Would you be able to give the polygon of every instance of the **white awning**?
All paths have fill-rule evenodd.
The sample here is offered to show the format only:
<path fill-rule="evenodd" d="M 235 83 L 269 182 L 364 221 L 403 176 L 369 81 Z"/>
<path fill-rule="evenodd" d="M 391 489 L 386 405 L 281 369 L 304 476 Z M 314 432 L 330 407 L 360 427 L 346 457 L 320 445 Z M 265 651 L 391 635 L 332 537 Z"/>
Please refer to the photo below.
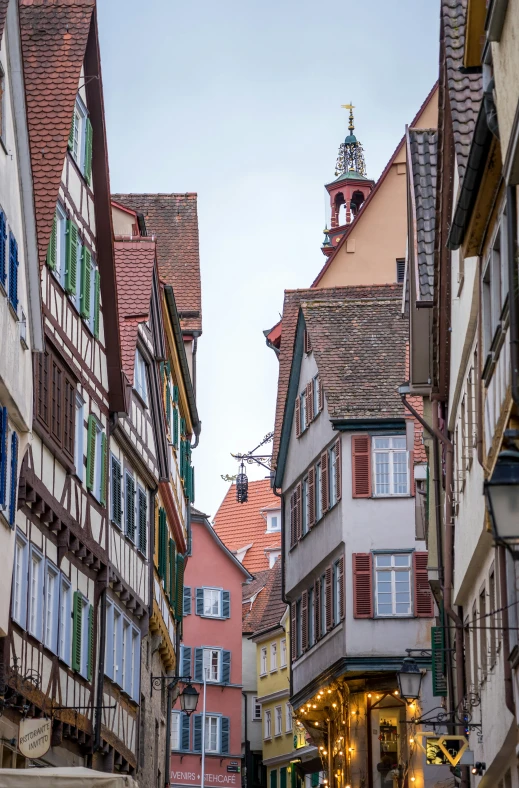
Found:
<path fill-rule="evenodd" d="M 82 767 L 51 767 L 49 768 L 10 769 L 0 769 L 0 788 L 35 788 L 43 786 L 56 786 L 56 788 L 80 788 L 80 786 L 92 786 L 92 788 L 138 788 L 137 782 L 131 776 L 96 771 Z"/>

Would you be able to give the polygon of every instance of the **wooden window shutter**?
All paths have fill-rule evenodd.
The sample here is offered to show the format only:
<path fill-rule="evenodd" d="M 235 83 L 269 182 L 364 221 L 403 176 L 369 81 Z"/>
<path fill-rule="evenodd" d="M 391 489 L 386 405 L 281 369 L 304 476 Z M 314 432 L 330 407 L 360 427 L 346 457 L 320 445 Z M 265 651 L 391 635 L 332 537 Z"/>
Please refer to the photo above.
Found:
<path fill-rule="evenodd" d="M 48 428 L 49 426 L 49 383 L 48 379 L 49 357 L 48 351 L 36 354 L 34 362 L 35 382 L 35 409 L 36 415 L 43 424 Z"/>
<path fill-rule="evenodd" d="M 314 635 L 316 642 L 321 636 L 321 600 L 320 595 L 321 589 L 320 578 L 317 578 L 314 584 Z"/>
<path fill-rule="evenodd" d="M 82 632 L 82 618 L 83 602 L 81 592 L 75 591 L 73 597 L 73 603 L 72 652 L 72 670 L 79 672 L 81 668 L 81 660 L 82 646 L 81 642 Z"/>
<path fill-rule="evenodd" d="M 371 444 L 370 437 L 366 434 L 362 435 L 352 436 L 352 496 L 355 498 L 364 498 L 371 497 Z"/>
<path fill-rule="evenodd" d="M 175 584 L 175 567 L 176 557 L 175 544 L 173 539 L 169 537 L 169 565 L 170 569 L 169 574 L 169 583 L 168 592 L 171 604 L 173 605 L 176 603 L 175 596 L 176 587 Z"/>
<path fill-rule="evenodd" d="M 81 273 L 81 286 L 80 309 L 80 313 L 83 318 L 87 319 L 90 317 L 91 295 L 91 253 L 84 244 L 82 248 Z"/>
<path fill-rule="evenodd" d="M 339 610 L 339 614 L 341 621 L 345 619 L 345 577 L 344 573 L 345 561 L 344 556 L 341 556 L 338 563 L 338 575 L 339 593 L 338 606 Z"/>
<path fill-rule="evenodd" d="M 432 664 L 432 680 L 433 696 L 447 696 L 447 688 L 446 669 L 444 631 L 443 626 L 431 627 Z"/>
<path fill-rule="evenodd" d="M 6 279 L 6 250 L 7 228 L 6 218 L 4 213 L 0 210 L 0 281 L 5 287 Z"/>
<path fill-rule="evenodd" d="M 171 417 L 171 391 L 169 379 L 166 384 L 166 416 L 168 425 L 168 429 L 169 428 Z"/>
<path fill-rule="evenodd" d="M 298 542 L 301 538 L 302 534 L 302 487 L 301 483 L 298 483 L 296 490 L 296 538 Z"/>
<path fill-rule="evenodd" d="M 165 510 L 161 507 L 159 510 L 159 523 L 158 546 L 158 573 L 160 578 L 163 579 L 165 575 L 164 545 L 164 533 L 166 529 L 166 515 Z"/>
<path fill-rule="evenodd" d="M 297 526 L 296 524 L 297 516 L 296 493 L 294 492 L 290 497 L 290 527 L 291 543 L 291 547 L 295 545 L 297 541 Z"/>
<path fill-rule="evenodd" d="M 420 617 L 432 618 L 434 614 L 434 608 L 433 599 L 429 583 L 427 567 L 428 561 L 428 552 L 414 552 L 413 557 L 414 589 L 414 594 L 415 616 Z"/>
<path fill-rule="evenodd" d="M 51 435 L 61 446 L 62 440 L 62 369 L 53 357 L 51 360 L 51 371 L 52 369 L 51 379 Z"/>
<path fill-rule="evenodd" d="M 198 714 L 194 716 L 193 727 L 193 752 L 201 752 L 202 748 L 202 714 Z M 198 679 L 199 681 L 203 681 L 203 674 L 202 678 Z M 197 680 L 196 675 L 195 671 L 195 681 Z"/>
<path fill-rule="evenodd" d="M 371 553 L 354 553 L 352 557 L 353 561 L 353 592 L 354 618 L 373 618 L 373 558 Z"/>
<path fill-rule="evenodd" d="M 91 414 L 88 419 L 87 442 L 87 459 L 86 482 L 88 490 L 93 491 L 95 478 L 94 480 L 96 440 L 97 428 L 95 417 Z"/>
<path fill-rule="evenodd" d="M 18 246 L 14 236 L 11 232 L 10 234 L 9 265 L 9 300 L 14 310 L 16 311 L 18 307 L 18 268 L 19 264 L 18 253 Z"/>
<path fill-rule="evenodd" d="M 6 406 L 0 409 L 0 505 L 5 506 L 7 499 L 7 477 L 8 455 L 8 415 Z"/>
<path fill-rule="evenodd" d="M 75 386 L 73 381 L 65 374 L 64 378 L 63 431 L 63 448 L 65 453 L 72 459 L 74 459 L 75 427 Z M 102 501 L 103 505 L 106 502 Z"/>
<path fill-rule="evenodd" d="M 291 630 L 290 634 L 291 656 L 293 662 L 297 657 L 297 610 L 296 603 L 292 601 L 291 606 Z"/>
<path fill-rule="evenodd" d="M 296 437 L 300 437 L 301 433 L 301 415 L 300 400 L 299 395 L 297 395 L 295 405 L 295 419 Z"/>
<path fill-rule="evenodd" d="M 325 580 L 326 598 L 325 602 L 326 620 L 326 630 L 328 631 L 332 629 L 333 625 L 333 615 L 332 592 L 332 580 L 333 574 L 332 567 L 330 566 L 325 569 Z"/>
<path fill-rule="evenodd" d="M 230 684 L 231 676 L 231 651 L 224 649 L 223 648 L 221 656 L 222 660 L 221 679 L 221 683 L 226 684 Z"/>
<path fill-rule="evenodd" d="M 121 483 L 122 477 L 121 465 L 118 459 L 112 455 L 111 460 L 111 514 L 113 522 L 120 528 L 122 524 L 122 507 L 121 503 L 122 499 L 122 487 Z"/>
<path fill-rule="evenodd" d="M 178 622 L 182 620 L 183 612 L 183 600 L 184 578 L 185 560 L 183 555 L 177 552 L 176 561 L 176 582 L 175 609 L 175 618 Z"/>
<path fill-rule="evenodd" d="M 71 126 L 69 133 L 68 142 L 68 148 L 71 152 L 73 150 L 75 133 L 75 126 L 76 118 L 75 105 L 74 108 Z"/>
<path fill-rule="evenodd" d="M 316 507 L 315 505 L 316 501 L 315 494 L 316 496 L 315 483 L 315 468 L 313 465 L 308 472 L 308 499 L 309 503 L 308 507 L 309 513 L 309 521 L 308 526 L 311 527 L 315 524 L 315 519 Z"/>
<path fill-rule="evenodd" d="M 48 248 L 47 253 L 46 262 L 48 267 L 52 270 L 56 270 L 57 248 L 57 219 L 56 214 L 54 217 L 52 230 Z M 1 238 L 0 241 L 1 244 Z"/>
<path fill-rule="evenodd" d="M 93 140 L 92 125 L 88 117 L 85 122 L 85 151 L 84 174 L 85 179 L 88 185 L 91 186 L 92 166 L 92 156 Z"/>
<path fill-rule="evenodd" d="M 195 589 L 196 609 L 196 615 L 203 616 L 204 612 L 204 587 L 198 587 Z"/>
<path fill-rule="evenodd" d="M 326 451 L 321 454 L 321 496 L 323 513 L 327 511 L 329 507 L 329 480 L 328 457 L 328 452 Z"/>
<path fill-rule="evenodd" d="M 336 499 L 338 502 L 341 498 L 342 492 L 342 473 L 341 450 L 341 438 L 339 437 L 336 441 L 334 446 L 335 458 L 335 485 Z"/>
<path fill-rule="evenodd" d="M 133 541 L 135 541 L 135 482 L 133 478 L 130 474 L 126 473 L 125 482 L 126 480 L 126 493 L 125 497 L 126 509 L 126 535 Z"/>
<path fill-rule="evenodd" d="M 90 605 L 88 611 L 88 645 L 87 668 L 87 679 L 91 682 L 93 677 L 94 655 L 94 609 L 93 605 Z"/>
<path fill-rule="evenodd" d="M 222 715 L 221 720 L 221 754 L 225 755 L 229 753 L 230 745 L 230 718 Z"/>
<path fill-rule="evenodd" d="M 142 490 L 138 490 L 138 508 L 139 530 L 139 549 L 145 556 L 147 552 L 147 494 Z"/>
<path fill-rule="evenodd" d="M 107 437 L 104 431 L 101 436 L 101 467 L 100 498 L 100 502 L 104 507 L 106 504 L 107 478 Z"/>
<path fill-rule="evenodd" d="M 94 284 L 94 336 L 97 340 L 99 337 L 99 331 L 100 309 L 100 276 L 99 271 L 96 267 L 95 271 Z"/>
<path fill-rule="evenodd" d="M 306 328 L 304 331 L 304 350 L 305 354 L 309 354 L 312 350 L 312 347 L 310 337 L 308 332 Z"/>
<path fill-rule="evenodd" d="M 309 382 L 305 389 L 305 397 L 306 423 L 305 427 L 313 420 L 313 407 L 312 386 L 312 382 Z"/>
<path fill-rule="evenodd" d="M 319 412 L 323 411 L 324 405 L 324 390 L 320 376 L 317 377 L 319 389 L 318 394 L 318 398 Z"/>
<path fill-rule="evenodd" d="M 11 439 L 11 450 L 10 487 L 9 510 L 9 523 L 11 527 L 14 527 L 16 514 L 16 502 L 18 483 L 18 476 L 17 472 L 18 468 L 18 435 L 14 430 Z"/>
<path fill-rule="evenodd" d="M 71 220 L 67 220 L 66 227 L 66 248 L 65 246 L 66 258 L 65 289 L 67 293 L 75 293 L 77 284 L 77 261 L 78 233 L 78 228 Z"/>
<path fill-rule="evenodd" d="M 226 590 L 222 590 L 222 617 L 227 619 L 230 618 L 230 591 Z"/>
<path fill-rule="evenodd" d="M 302 636 L 302 649 L 304 653 L 308 647 L 308 594 L 307 590 L 302 592 L 301 609 L 301 614 L 302 620 L 301 624 Z"/>

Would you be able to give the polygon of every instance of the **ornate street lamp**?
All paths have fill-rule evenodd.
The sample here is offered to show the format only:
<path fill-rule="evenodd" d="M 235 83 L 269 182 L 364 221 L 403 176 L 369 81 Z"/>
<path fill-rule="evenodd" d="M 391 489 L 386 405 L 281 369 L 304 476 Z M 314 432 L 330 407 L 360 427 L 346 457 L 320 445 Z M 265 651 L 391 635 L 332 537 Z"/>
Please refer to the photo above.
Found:
<path fill-rule="evenodd" d="M 513 438 L 519 437 L 519 432 L 515 430 L 508 430 L 503 434 L 506 447 L 498 456 L 493 475 L 483 484 L 494 537 L 497 542 L 508 543 L 519 543 L 519 452 L 515 446 Z M 514 558 L 518 558 L 519 554 L 514 551 Z"/>
<path fill-rule="evenodd" d="M 189 716 L 196 710 L 199 697 L 199 692 L 189 682 L 179 697 L 181 710 L 187 715 Z"/>
<path fill-rule="evenodd" d="M 397 679 L 401 698 L 405 700 L 417 700 L 420 696 L 421 685 L 423 676 L 421 671 L 413 657 L 405 657 L 402 666 L 397 674 Z"/>

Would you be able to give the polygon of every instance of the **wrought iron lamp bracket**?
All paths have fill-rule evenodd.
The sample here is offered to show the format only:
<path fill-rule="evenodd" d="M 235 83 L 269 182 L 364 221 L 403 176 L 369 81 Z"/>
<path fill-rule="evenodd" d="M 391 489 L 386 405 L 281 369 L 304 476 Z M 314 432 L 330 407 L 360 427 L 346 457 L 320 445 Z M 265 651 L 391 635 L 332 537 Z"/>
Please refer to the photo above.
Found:
<path fill-rule="evenodd" d="M 173 689 L 178 683 L 182 683 L 189 684 L 191 681 L 191 676 L 181 677 L 183 676 L 172 676 L 165 675 L 161 676 L 151 676 L 151 688 L 157 690 L 161 690 L 165 682 L 170 682 L 170 689 Z"/>

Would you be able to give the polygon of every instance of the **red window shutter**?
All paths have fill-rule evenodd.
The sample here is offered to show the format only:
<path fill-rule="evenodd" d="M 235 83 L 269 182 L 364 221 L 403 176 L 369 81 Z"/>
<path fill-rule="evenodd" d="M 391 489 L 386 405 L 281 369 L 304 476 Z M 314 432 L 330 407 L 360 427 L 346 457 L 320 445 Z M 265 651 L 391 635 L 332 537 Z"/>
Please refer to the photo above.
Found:
<path fill-rule="evenodd" d="M 306 354 L 310 353 L 312 349 L 310 337 L 308 332 L 305 328 L 304 335 L 304 351 Z"/>
<path fill-rule="evenodd" d="M 301 602 L 302 632 L 302 648 L 303 652 L 307 650 L 308 644 L 308 595 L 307 591 L 303 591 L 302 596 Z"/>
<path fill-rule="evenodd" d="M 329 491 L 328 468 L 328 454 L 326 450 L 321 456 L 321 476 L 322 492 L 321 496 L 322 500 L 322 505 L 323 513 L 327 511 L 329 507 Z"/>
<path fill-rule="evenodd" d="M 297 657 L 297 618 L 296 603 L 292 601 L 291 606 L 291 630 L 290 635 L 291 657 L 293 662 Z"/>
<path fill-rule="evenodd" d="M 302 496 L 302 486 L 300 482 L 296 488 L 295 492 L 296 502 L 296 539 L 300 541 L 302 534 L 302 504 L 301 500 Z"/>
<path fill-rule="evenodd" d="M 311 527 L 315 524 L 315 501 L 316 503 L 315 494 L 316 493 L 315 486 L 315 467 L 311 467 L 308 472 L 308 493 L 309 507 L 308 505 L 309 513 L 309 521 L 308 526 Z"/>
<path fill-rule="evenodd" d="M 322 383 L 322 382 L 319 375 L 318 377 L 319 393 L 318 400 L 319 412 L 323 411 L 324 405 L 324 391 Z"/>
<path fill-rule="evenodd" d="M 354 618 L 373 618 L 373 588 L 372 565 L 372 553 L 354 553 L 352 557 L 353 559 L 353 592 L 354 614 Z"/>
<path fill-rule="evenodd" d="M 301 433 L 301 423 L 300 402 L 299 395 L 297 395 L 295 405 L 295 419 L 296 437 L 300 437 Z"/>
<path fill-rule="evenodd" d="M 292 548 L 297 542 L 297 536 L 296 517 L 297 513 L 296 500 L 296 493 L 294 492 L 290 497 L 290 523 L 291 545 Z"/>
<path fill-rule="evenodd" d="M 371 443 L 369 435 L 352 436 L 352 468 L 353 498 L 360 498 L 371 497 Z"/>
<path fill-rule="evenodd" d="M 433 598 L 429 584 L 427 568 L 428 560 L 428 552 L 414 552 L 413 557 L 414 585 L 414 594 L 415 616 L 431 618 L 434 616 L 434 609 Z"/>
<path fill-rule="evenodd" d="M 336 468 L 335 484 L 336 490 L 336 500 L 338 501 L 341 499 L 342 487 L 341 470 L 342 472 L 341 463 L 341 438 L 338 438 L 334 446 L 335 455 L 336 463 L 335 462 Z"/>
<path fill-rule="evenodd" d="M 312 421 L 314 417 L 313 408 L 313 380 L 307 384 L 306 389 L 306 403 L 307 425 Z"/>
<path fill-rule="evenodd" d="M 333 618 L 332 595 L 332 567 L 330 566 L 326 568 L 325 575 L 326 601 L 325 607 L 326 613 L 326 630 L 328 631 L 332 629 L 333 625 Z"/>
<path fill-rule="evenodd" d="M 321 588 L 320 583 L 320 577 L 314 582 L 314 624 L 315 640 L 318 640 L 321 636 L 321 605 L 320 592 Z"/>
<path fill-rule="evenodd" d="M 344 555 L 339 559 L 338 566 L 339 596 L 339 614 L 341 621 L 345 619 L 345 589 L 344 566 Z"/>

